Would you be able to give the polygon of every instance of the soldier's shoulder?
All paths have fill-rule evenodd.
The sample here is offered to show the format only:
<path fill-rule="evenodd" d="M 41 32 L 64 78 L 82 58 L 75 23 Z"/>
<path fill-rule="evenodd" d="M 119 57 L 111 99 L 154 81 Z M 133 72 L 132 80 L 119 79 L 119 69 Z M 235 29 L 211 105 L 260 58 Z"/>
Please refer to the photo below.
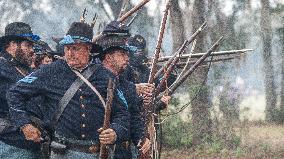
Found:
<path fill-rule="evenodd" d="M 63 60 L 58 60 L 56 61 L 55 61 L 50 64 L 42 66 L 41 68 L 36 71 L 41 72 L 47 72 L 45 73 L 52 72 L 59 72 L 63 69 L 66 69 L 66 67 Z"/>
<path fill-rule="evenodd" d="M 12 67 L 9 63 L 4 57 L 0 57 L 0 75 L 2 75 L 2 76 L 6 74 L 11 74 L 12 68 Z"/>

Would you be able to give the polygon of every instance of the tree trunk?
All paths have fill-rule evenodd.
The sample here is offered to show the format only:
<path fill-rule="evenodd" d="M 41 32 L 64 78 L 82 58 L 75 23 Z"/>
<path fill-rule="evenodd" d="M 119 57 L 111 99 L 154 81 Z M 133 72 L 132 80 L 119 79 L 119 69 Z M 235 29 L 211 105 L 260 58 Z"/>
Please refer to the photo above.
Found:
<path fill-rule="evenodd" d="M 191 89 L 194 93 L 191 94 L 192 106 L 192 119 L 194 132 L 193 133 L 193 144 L 194 146 L 199 145 L 207 139 L 211 134 L 211 124 L 210 113 L 209 109 L 211 104 L 210 105 L 209 96 L 209 92 L 205 82 L 205 85 L 203 85 L 203 81 L 208 81 L 207 80 L 207 76 L 208 70 L 207 72 L 208 67 L 202 67 L 198 69 L 197 69 L 194 74 L 190 82 Z M 192 29 L 193 32 L 197 30 L 205 20 L 205 0 L 195 0 L 194 3 Z M 206 35 L 203 31 L 202 33 L 198 38 L 195 49 L 196 52 L 204 52 L 206 51 L 205 46 L 205 35 Z"/>
<path fill-rule="evenodd" d="M 172 37 L 173 43 L 173 47 L 172 52 L 175 52 L 183 43 L 185 39 L 185 33 L 183 21 L 181 10 L 179 6 L 178 1 L 173 1 L 172 0 L 170 9 L 170 13 L 171 21 L 170 19 L 171 25 Z"/>
<path fill-rule="evenodd" d="M 261 0 L 262 7 L 261 12 L 261 33 L 263 44 L 263 50 L 262 54 L 264 65 L 263 71 L 264 71 L 265 76 L 264 80 L 265 84 L 266 102 L 266 120 L 269 121 L 273 121 L 274 117 L 274 113 L 276 106 L 276 94 L 275 89 L 274 74 L 272 60 L 272 52 L 271 43 L 272 39 L 271 34 L 272 36 L 271 21 L 271 15 L 270 10 L 269 1 L 265 0 Z"/>
<path fill-rule="evenodd" d="M 280 43 L 282 44 L 282 48 L 281 59 L 282 59 L 281 66 L 281 86 L 280 101 L 280 108 L 281 112 L 284 112 L 284 44 L 283 46 L 284 42 L 284 27 L 280 29 L 279 28 L 278 32 L 280 36 Z"/>

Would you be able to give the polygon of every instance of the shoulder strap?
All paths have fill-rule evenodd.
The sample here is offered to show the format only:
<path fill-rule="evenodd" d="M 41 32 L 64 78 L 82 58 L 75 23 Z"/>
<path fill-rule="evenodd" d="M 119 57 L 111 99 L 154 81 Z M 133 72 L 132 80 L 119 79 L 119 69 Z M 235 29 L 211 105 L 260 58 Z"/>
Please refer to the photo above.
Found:
<path fill-rule="evenodd" d="M 79 88 L 84 82 L 78 77 L 72 84 L 65 93 L 64 95 L 59 102 L 59 106 L 53 117 L 52 121 L 51 122 L 51 127 L 54 128 L 55 128 L 60 117 L 65 109 L 67 105 L 75 94 Z M 90 67 L 85 71 L 83 73 L 83 77 L 84 75 L 87 79 L 95 72 L 96 68 L 95 65 L 94 65 Z"/>
<path fill-rule="evenodd" d="M 77 71 L 75 70 L 72 71 L 75 73 L 76 73 L 76 75 L 92 89 L 99 98 L 99 99 L 103 105 L 105 107 L 106 107 L 106 103 L 102 96 L 101 95 L 93 85 L 81 74 Z"/>

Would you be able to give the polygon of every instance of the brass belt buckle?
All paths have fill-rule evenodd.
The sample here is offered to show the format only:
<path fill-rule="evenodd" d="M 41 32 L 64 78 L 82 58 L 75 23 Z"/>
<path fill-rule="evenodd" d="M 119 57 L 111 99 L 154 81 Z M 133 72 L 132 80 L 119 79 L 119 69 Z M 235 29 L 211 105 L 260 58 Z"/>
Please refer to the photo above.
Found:
<path fill-rule="evenodd" d="M 93 145 L 89 147 L 90 154 L 91 152 L 93 154 L 98 152 L 99 150 L 99 146 L 95 145 Z"/>

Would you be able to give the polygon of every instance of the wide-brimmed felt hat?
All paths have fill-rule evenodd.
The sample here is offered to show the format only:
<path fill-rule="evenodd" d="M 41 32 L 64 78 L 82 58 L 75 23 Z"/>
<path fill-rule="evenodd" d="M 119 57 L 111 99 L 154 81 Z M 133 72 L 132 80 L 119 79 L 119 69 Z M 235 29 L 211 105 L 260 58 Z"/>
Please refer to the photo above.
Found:
<path fill-rule="evenodd" d="M 34 46 L 34 51 L 36 55 L 47 54 L 53 55 L 57 55 L 55 51 L 53 51 L 47 43 L 41 40 L 39 40 Z"/>
<path fill-rule="evenodd" d="M 113 21 L 106 25 L 106 26 L 103 31 L 101 36 L 97 39 L 96 38 L 96 43 L 102 46 L 103 50 L 103 53 L 99 55 L 102 56 L 109 52 L 109 50 L 122 49 L 130 53 L 134 52 L 137 48 L 138 47 L 128 45 L 128 40 L 130 37 L 129 28 L 117 21 Z"/>
<path fill-rule="evenodd" d="M 93 29 L 89 24 L 81 22 L 73 22 L 70 27 L 65 36 L 59 40 L 61 41 L 57 42 L 61 45 L 69 45 L 79 43 L 85 43 L 90 44 L 92 45 L 91 54 L 94 55 L 98 54 L 102 52 L 102 48 L 99 45 L 92 43 L 93 33 Z"/>
<path fill-rule="evenodd" d="M 138 34 L 134 36 L 129 38 L 128 41 L 128 45 L 133 46 L 135 46 L 139 49 L 143 49 L 141 50 L 145 49 L 146 45 L 146 41 L 144 37 L 140 35 L 139 36 Z"/>
<path fill-rule="evenodd" d="M 102 33 L 102 34 L 106 35 L 107 34 L 112 34 L 112 35 L 114 34 L 122 36 L 130 36 L 129 29 L 130 28 L 126 26 L 122 23 L 117 21 L 112 21 L 106 25 Z"/>
<path fill-rule="evenodd" d="M 5 28 L 5 35 L 1 37 L 0 38 L 0 46 L 1 48 L 6 44 L 11 41 L 15 40 L 16 41 L 29 41 L 34 43 L 41 39 L 40 38 L 38 35 L 33 34 L 33 33 L 31 29 L 30 25 L 27 24 L 22 22 L 15 22 L 8 24 Z"/>
<path fill-rule="evenodd" d="M 98 55 L 101 56 L 102 56 L 109 52 L 109 50 L 117 50 L 121 49 L 126 51 L 127 53 L 131 53 L 136 51 L 137 49 L 137 47 L 128 45 L 128 42 L 129 36 L 123 36 L 115 34 L 106 34 L 108 35 L 104 35 L 98 39 L 97 39 L 96 43 L 101 46 L 102 46 L 103 50 L 102 54 Z"/>

